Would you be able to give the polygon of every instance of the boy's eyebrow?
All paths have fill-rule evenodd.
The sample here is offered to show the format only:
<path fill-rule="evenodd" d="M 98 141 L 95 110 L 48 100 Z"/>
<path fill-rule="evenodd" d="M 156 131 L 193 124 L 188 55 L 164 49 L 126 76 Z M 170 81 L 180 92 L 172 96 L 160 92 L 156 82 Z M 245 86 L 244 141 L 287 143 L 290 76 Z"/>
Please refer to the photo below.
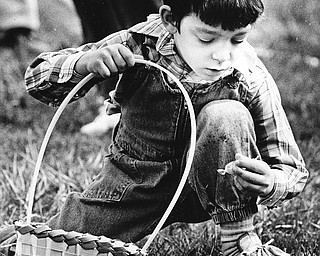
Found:
<path fill-rule="evenodd" d="M 195 30 L 199 32 L 211 34 L 221 34 L 219 33 L 213 29 L 208 28 L 201 26 L 195 26 Z"/>
<path fill-rule="evenodd" d="M 222 34 L 218 32 L 220 31 L 215 31 L 214 29 L 206 28 L 208 27 L 199 26 L 195 26 L 195 30 L 202 33 L 213 34 L 220 35 Z M 239 36 L 243 35 L 248 34 L 251 29 L 251 27 L 246 27 L 242 29 L 241 30 L 241 31 L 235 34 L 235 36 Z"/>
<path fill-rule="evenodd" d="M 246 34 L 250 32 L 252 28 L 250 24 L 250 26 L 248 25 L 249 26 L 239 29 L 239 32 L 235 34 L 237 35 L 241 35 Z"/>
<path fill-rule="evenodd" d="M 235 34 L 235 36 L 239 36 L 248 34 L 250 30 L 245 30 L 247 31 L 243 31 Z"/>

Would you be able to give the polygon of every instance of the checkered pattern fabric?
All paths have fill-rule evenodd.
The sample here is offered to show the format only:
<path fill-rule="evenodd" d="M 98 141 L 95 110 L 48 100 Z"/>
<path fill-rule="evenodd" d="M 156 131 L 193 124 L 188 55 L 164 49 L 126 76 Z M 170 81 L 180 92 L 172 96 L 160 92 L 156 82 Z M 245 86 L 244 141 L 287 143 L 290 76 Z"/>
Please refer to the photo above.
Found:
<path fill-rule="evenodd" d="M 78 48 L 70 48 L 55 52 L 43 53 L 36 58 L 26 71 L 26 83 L 28 92 L 34 97 L 52 106 L 59 106 L 68 93 L 84 77 L 74 71 L 74 66 L 77 60 L 88 51 L 119 43 L 125 45 L 136 55 L 142 55 L 142 45 L 154 44 L 154 47 L 150 47 L 148 55 L 150 60 L 166 68 L 187 86 L 188 82 L 192 81 L 193 72 L 190 68 L 177 53 L 172 35 L 166 30 L 161 21 L 159 15 L 151 15 L 146 22 L 140 23 L 129 29 L 120 31 L 110 35 L 98 42 L 86 44 Z M 270 207 L 281 205 L 283 201 L 294 197 L 302 191 L 306 183 L 308 172 L 301 154 L 298 148 L 282 106 L 279 91 L 273 79 L 261 62 L 257 60 L 255 64 L 249 70 L 248 85 L 245 102 L 254 120 L 257 137 L 257 142 L 262 158 L 276 173 L 275 184 L 272 192 L 267 197 L 259 197 L 258 203 Z M 95 83 L 88 83 L 74 96 L 72 100 L 83 97 Z M 247 42 L 243 46 L 249 53 L 251 48 Z M 234 67 L 240 71 L 242 68 Z"/>

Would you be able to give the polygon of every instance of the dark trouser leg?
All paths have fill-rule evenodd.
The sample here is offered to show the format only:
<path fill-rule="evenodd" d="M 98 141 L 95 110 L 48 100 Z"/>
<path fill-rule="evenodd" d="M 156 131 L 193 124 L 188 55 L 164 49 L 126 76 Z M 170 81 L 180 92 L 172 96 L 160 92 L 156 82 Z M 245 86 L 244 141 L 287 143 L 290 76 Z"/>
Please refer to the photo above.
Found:
<path fill-rule="evenodd" d="M 254 158 L 259 155 L 255 142 L 255 136 L 253 122 L 250 113 L 240 102 L 229 100 L 221 100 L 212 102 L 203 107 L 197 119 L 197 136 L 196 151 L 190 176 L 191 183 L 198 195 L 203 206 L 210 214 L 217 223 L 239 220 L 249 215 L 256 211 L 255 198 L 248 197 L 240 193 L 234 185 L 233 176 L 228 174 L 222 175 L 217 172 L 217 169 L 224 168 L 226 164 L 235 160 L 235 154 L 240 153 L 246 156 Z"/>
<path fill-rule="evenodd" d="M 252 198 L 240 193 L 234 185 L 233 176 L 228 174 L 222 175 L 217 172 L 217 169 L 224 168 L 226 164 L 235 160 L 235 154 L 239 153 L 252 158 L 259 156 L 259 152 L 255 142 L 255 135 L 253 122 L 249 112 L 242 103 L 230 100 L 222 100 L 208 103 L 200 112 L 197 119 L 197 137 L 196 152 L 190 177 L 191 182 L 199 197 L 203 207 L 206 209 L 216 223 L 221 225 L 221 248 L 224 255 L 238 255 L 237 241 L 239 237 L 245 233 L 253 231 L 253 214 L 257 211 L 256 198 Z"/>

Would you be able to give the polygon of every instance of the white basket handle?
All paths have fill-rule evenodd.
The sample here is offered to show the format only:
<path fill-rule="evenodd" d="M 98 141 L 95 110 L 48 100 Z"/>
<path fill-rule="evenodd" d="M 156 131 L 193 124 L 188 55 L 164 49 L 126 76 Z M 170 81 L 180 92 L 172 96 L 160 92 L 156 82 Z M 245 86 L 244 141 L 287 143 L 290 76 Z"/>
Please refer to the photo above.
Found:
<path fill-rule="evenodd" d="M 191 166 L 193 159 L 195 150 L 196 138 L 196 122 L 195 115 L 192 103 L 190 98 L 187 92 L 181 83 L 171 72 L 159 65 L 148 60 L 136 59 L 134 62 L 147 65 L 152 66 L 167 74 L 174 81 L 181 91 L 188 107 L 191 125 L 191 135 L 188 155 L 187 157 L 185 169 L 179 184 L 175 193 L 169 205 L 152 234 L 149 237 L 147 241 L 143 247 L 141 253 L 146 254 L 148 248 L 164 224 L 170 214 L 178 199 L 187 180 L 188 176 L 190 172 Z M 88 82 L 94 77 L 94 74 L 89 74 L 84 78 L 70 91 L 57 110 L 51 121 L 46 133 L 39 152 L 33 175 L 27 197 L 28 206 L 27 207 L 27 218 L 26 220 L 27 224 L 31 224 L 31 219 L 34 200 L 36 185 L 40 169 L 41 163 L 43 159 L 44 153 L 53 130 L 57 122 L 63 111 L 74 95 Z"/>

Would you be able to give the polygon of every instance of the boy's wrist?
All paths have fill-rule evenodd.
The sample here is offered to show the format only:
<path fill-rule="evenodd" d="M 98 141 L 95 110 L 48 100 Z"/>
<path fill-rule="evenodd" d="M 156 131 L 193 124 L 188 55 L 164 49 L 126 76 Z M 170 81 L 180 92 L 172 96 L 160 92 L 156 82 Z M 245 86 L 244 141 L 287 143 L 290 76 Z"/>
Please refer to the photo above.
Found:
<path fill-rule="evenodd" d="M 60 70 L 58 76 L 56 72 L 51 72 L 49 79 L 50 82 L 64 83 L 69 82 L 74 78 L 75 71 L 75 67 L 76 63 L 80 57 L 84 54 L 83 52 L 79 52 L 79 53 L 69 55 L 65 57 L 57 56 L 60 57 L 56 62 L 56 66 L 53 68 L 55 68 Z M 80 76 L 83 74 L 79 74 Z"/>
<path fill-rule="evenodd" d="M 85 76 L 89 74 L 89 73 L 86 67 L 86 61 L 83 60 L 83 56 L 85 55 L 85 52 L 81 54 L 78 58 L 75 63 L 74 70 L 75 72 L 81 76 Z"/>
<path fill-rule="evenodd" d="M 287 183 L 286 181 L 287 179 L 284 173 L 278 170 L 270 169 L 275 173 L 273 186 L 271 190 L 268 194 L 264 195 L 265 196 L 261 195 L 258 197 L 258 204 L 264 205 L 268 207 L 275 207 L 278 203 L 283 201 L 285 195 L 287 190 Z"/>
<path fill-rule="evenodd" d="M 275 170 L 274 170 L 270 168 L 270 171 L 271 177 L 269 185 L 265 192 L 262 194 L 260 195 L 263 197 L 268 197 L 268 195 L 272 194 L 273 191 L 274 193 L 276 180 L 276 175 Z"/>
<path fill-rule="evenodd" d="M 268 189 L 265 193 L 260 195 L 260 197 L 265 198 L 267 198 L 271 196 L 274 192 L 276 188 L 275 183 L 274 181 L 272 184 L 273 185 L 270 185 Z"/>

